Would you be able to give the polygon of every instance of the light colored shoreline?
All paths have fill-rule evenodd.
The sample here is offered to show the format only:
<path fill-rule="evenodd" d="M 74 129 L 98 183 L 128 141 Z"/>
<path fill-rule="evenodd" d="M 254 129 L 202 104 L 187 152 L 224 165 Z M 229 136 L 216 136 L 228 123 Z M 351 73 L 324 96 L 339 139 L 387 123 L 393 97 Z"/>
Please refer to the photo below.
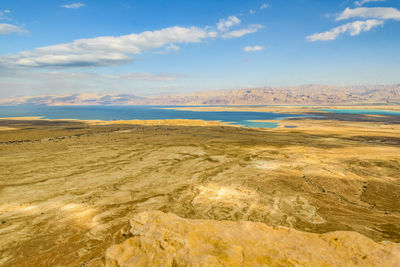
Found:
<path fill-rule="evenodd" d="M 2 120 L 39 120 L 43 118 L 41 117 L 35 117 L 31 116 L 33 117 L 4 117 L 0 118 Z"/>
<path fill-rule="evenodd" d="M 186 119 L 165 119 L 161 120 L 120 120 L 110 121 L 96 120 L 92 120 L 84 121 L 87 123 L 93 125 L 111 125 L 115 124 L 136 125 L 150 125 L 154 126 L 159 125 L 167 125 L 190 126 L 231 126 L 235 127 L 237 125 L 231 125 L 228 123 L 217 121 L 194 120 Z"/>
<path fill-rule="evenodd" d="M 227 122 L 213 121 L 209 121 L 194 119 L 193 120 L 189 119 L 174 119 L 152 120 L 114 120 L 110 121 L 102 120 L 92 120 L 70 119 L 45 119 L 41 117 L 2 117 L 0 120 L 16 120 L 14 121 L 23 120 L 27 120 L 36 121 L 34 120 L 43 121 L 64 121 L 81 122 L 86 123 L 90 125 L 116 125 L 120 124 L 129 125 L 150 125 L 154 126 L 159 125 L 168 125 L 189 126 L 221 126 L 242 127 L 239 125 L 232 125 Z"/>
<path fill-rule="evenodd" d="M 306 112 L 316 112 L 325 113 L 325 111 L 320 111 L 316 109 L 335 109 L 352 110 L 356 109 L 377 110 L 396 111 L 400 111 L 400 105 L 376 106 L 373 105 L 369 106 L 328 106 L 324 105 L 318 106 L 301 106 L 289 105 L 287 106 L 228 106 L 226 107 L 222 106 L 204 107 L 200 106 L 192 107 L 176 107 L 178 108 L 171 107 L 163 108 L 161 109 L 174 110 L 197 111 L 232 111 L 255 112 L 263 112 L 286 113 L 303 114 Z"/>

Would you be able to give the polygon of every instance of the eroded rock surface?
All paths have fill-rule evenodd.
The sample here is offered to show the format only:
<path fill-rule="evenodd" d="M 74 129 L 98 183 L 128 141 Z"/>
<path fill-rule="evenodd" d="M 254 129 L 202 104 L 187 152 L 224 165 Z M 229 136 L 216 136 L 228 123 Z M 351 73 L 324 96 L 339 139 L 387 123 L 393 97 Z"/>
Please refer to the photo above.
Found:
<path fill-rule="evenodd" d="M 370 239 L 355 232 L 340 231 L 323 234 L 308 233 L 282 227 L 271 227 L 262 223 L 243 221 L 236 222 L 226 221 L 185 219 L 171 213 L 165 213 L 158 211 L 150 211 L 137 214 L 130 220 L 132 236 L 120 244 L 112 246 L 106 251 L 106 266 L 400 266 L 400 244 L 388 242 L 377 243 Z"/>
<path fill-rule="evenodd" d="M 14 129 L 0 131 L 0 267 L 31 266 L 98 266 L 102 264 L 106 249 L 128 238 L 124 229 L 130 229 L 129 219 L 143 211 L 156 210 L 172 213 L 184 218 L 223 221 L 251 221 L 273 226 L 291 227 L 297 230 L 319 234 L 336 231 L 355 231 L 377 242 L 385 241 L 400 243 L 400 170 L 400 125 L 301 120 L 296 122 L 298 129 L 280 128 L 260 130 L 231 127 L 155 126 L 122 124 L 108 125 L 94 125 L 76 121 L 25 120 L 0 120 L 0 126 Z"/>

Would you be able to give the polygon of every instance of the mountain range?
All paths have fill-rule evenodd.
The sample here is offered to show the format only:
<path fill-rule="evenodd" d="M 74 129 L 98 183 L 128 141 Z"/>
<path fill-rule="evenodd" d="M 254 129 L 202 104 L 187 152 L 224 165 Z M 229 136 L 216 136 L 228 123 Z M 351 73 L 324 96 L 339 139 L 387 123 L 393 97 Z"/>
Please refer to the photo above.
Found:
<path fill-rule="evenodd" d="M 275 87 L 253 88 L 230 90 L 218 90 L 184 94 L 159 95 L 145 96 L 138 96 L 131 94 L 107 93 L 83 93 L 51 95 L 12 97 L 13 98 L 0 99 L 0 105 L 18 105 L 22 104 L 35 105 L 335 105 L 358 104 L 400 104 L 400 84 L 394 85 L 360 86 L 345 87 L 321 85 L 310 85 L 287 87 Z"/>

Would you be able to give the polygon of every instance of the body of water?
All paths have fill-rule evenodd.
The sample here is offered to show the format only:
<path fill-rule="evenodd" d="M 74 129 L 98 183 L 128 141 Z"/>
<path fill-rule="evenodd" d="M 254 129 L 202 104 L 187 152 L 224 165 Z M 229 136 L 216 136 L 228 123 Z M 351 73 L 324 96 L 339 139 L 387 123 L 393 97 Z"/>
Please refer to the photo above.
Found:
<path fill-rule="evenodd" d="M 271 122 L 257 122 L 260 120 L 271 120 L 282 119 L 290 117 L 304 117 L 305 115 L 264 112 L 220 111 L 194 111 L 167 109 L 163 108 L 171 108 L 171 106 L 0 106 L 0 117 L 41 117 L 45 119 L 68 119 L 91 120 L 136 120 L 181 119 L 196 119 L 208 121 L 217 121 L 226 122 L 235 125 L 239 125 L 247 127 L 270 128 L 275 128 L 279 124 Z"/>
<path fill-rule="evenodd" d="M 400 116 L 400 111 L 382 110 L 378 110 L 358 109 L 321 109 L 317 111 L 322 111 L 334 113 L 349 114 L 356 114 L 375 115 L 383 115 L 396 116 Z"/>

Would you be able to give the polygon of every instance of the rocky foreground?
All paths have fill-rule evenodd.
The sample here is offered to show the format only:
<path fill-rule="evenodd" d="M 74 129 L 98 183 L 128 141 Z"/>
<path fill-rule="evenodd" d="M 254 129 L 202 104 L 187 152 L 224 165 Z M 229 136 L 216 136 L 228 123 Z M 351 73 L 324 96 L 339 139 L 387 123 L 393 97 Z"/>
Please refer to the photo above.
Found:
<path fill-rule="evenodd" d="M 323 234 L 308 233 L 282 227 L 271 227 L 261 223 L 245 221 L 234 222 L 230 221 L 200 220 L 185 219 L 170 213 L 165 213 L 158 211 L 150 211 L 138 214 L 131 219 L 130 237 L 120 244 L 112 246 L 106 251 L 106 266 L 400 266 L 400 244 L 388 242 L 377 243 L 370 239 L 355 232 L 340 231 Z"/>

